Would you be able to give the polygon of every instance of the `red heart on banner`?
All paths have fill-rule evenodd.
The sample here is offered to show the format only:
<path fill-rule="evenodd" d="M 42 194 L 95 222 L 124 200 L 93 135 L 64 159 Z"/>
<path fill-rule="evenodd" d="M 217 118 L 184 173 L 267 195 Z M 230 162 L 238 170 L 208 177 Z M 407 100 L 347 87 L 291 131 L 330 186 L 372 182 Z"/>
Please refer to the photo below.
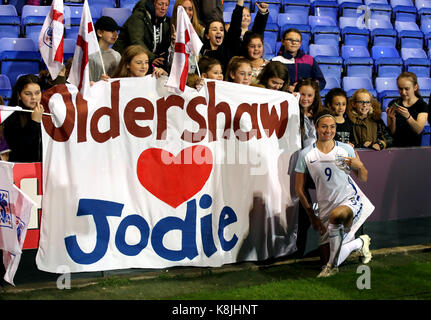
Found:
<path fill-rule="evenodd" d="M 141 185 L 156 197 L 174 208 L 175 208 L 195 195 L 205 184 L 211 174 L 213 159 L 211 150 L 204 146 L 197 145 L 183 149 L 176 157 L 168 151 L 157 148 L 151 148 L 142 152 L 138 159 L 137 166 L 137 175 Z"/>

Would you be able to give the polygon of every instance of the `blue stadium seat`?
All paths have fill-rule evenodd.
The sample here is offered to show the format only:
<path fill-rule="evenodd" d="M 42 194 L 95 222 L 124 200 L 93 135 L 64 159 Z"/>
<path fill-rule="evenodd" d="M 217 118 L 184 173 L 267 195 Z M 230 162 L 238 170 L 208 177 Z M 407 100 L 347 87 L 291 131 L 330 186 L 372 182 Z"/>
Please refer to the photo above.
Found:
<path fill-rule="evenodd" d="M 420 92 L 427 90 L 427 91 L 431 90 L 431 78 L 429 77 L 418 77 L 418 84 Z"/>
<path fill-rule="evenodd" d="M 415 73 L 417 77 L 430 77 L 430 71 L 431 63 L 429 59 L 413 58 L 409 58 L 404 62 L 405 70 L 411 72 Z"/>
<path fill-rule="evenodd" d="M 393 8 L 397 6 L 413 6 L 413 4 L 412 0 L 390 0 L 390 4 L 392 7 Z"/>
<path fill-rule="evenodd" d="M 292 13 L 288 12 L 286 13 L 281 13 L 279 14 L 277 19 L 277 23 L 280 27 L 280 28 L 287 24 L 298 24 L 307 25 L 308 23 L 308 16 Z"/>
<path fill-rule="evenodd" d="M 431 1 L 429 0 L 415 0 L 415 5 L 418 11 L 423 8 L 431 8 Z"/>
<path fill-rule="evenodd" d="M 424 130 L 422 132 L 421 146 L 430 146 L 431 144 L 431 129 L 430 125 L 426 125 L 424 128 Z"/>
<path fill-rule="evenodd" d="M 347 27 L 355 27 L 361 29 L 366 28 L 366 26 L 363 20 L 363 19 L 358 20 L 356 17 L 340 17 L 339 20 L 339 26 L 341 30 L 342 30 Z"/>
<path fill-rule="evenodd" d="M 269 48 L 271 48 L 271 52 L 274 53 L 275 53 L 275 47 L 278 37 L 278 33 L 271 32 L 265 31 L 264 34 L 264 44 L 266 43 Z"/>
<path fill-rule="evenodd" d="M 364 0 L 364 4 L 366 5 L 377 4 L 382 4 L 386 5 L 388 4 L 388 0 Z"/>
<path fill-rule="evenodd" d="M 7 75 L 3 74 L 0 74 L 0 95 L 3 99 L 6 105 L 7 103 L 7 101 L 10 100 L 12 93 L 12 89 L 10 81 Z"/>
<path fill-rule="evenodd" d="M 236 1 L 224 1 L 223 4 L 223 11 L 233 11 L 236 6 Z"/>
<path fill-rule="evenodd" d="M 360 46 L 353 46 L 343 45 L 341 48 L 341 55 L 344 60 L 344 64 L 347 77 L 348 76 L 370 77 L 371 79 L 373 68 L 373 60 L 370 56 L 368 49 L 368 47 Z"/>
<path fill-rule="evenodd" d="M 172 17 L 174 7 L 175 3 L 174 1 L 170 1 L 169 3 L 168 10 L 167 14 L 165 14 L 169 17 Z M 129 10 L 132 11 L 132 9 Z"/>
<path fill-rule="evenodd" d="M 338 47 L 336 47 L 332 45 L 310 44 L 309 49 L 309 54 L 314 57 L 319 56 L 339 56 L 339 52 Z"/>
<path fill-rule="evenodd" d="M 423 48 L 424 40 L 424 36 L 422 32 L 423 31 L 417 31 L 403 30 L 405 31 L 400 31 L 398 34 L 399 43 L 401 48 Z"/>
<path fill-rule="evenodd" d="M 377 29 L 394 29 L 392 24 L 390 21 L 378 19 L 371 19 L 371 18 L 367 20 L 367 25 L 369 30 L 371 31 Z"/>
<path fill-rule="evenodd" d="M 420 19 L 420 27 L 421 31 L 425 34 L 427 34 L 431 32 L 431 15 L 422 15 Z"/>
<path fill-rule="evenodd" d="M 94 24 L 96 20 L 102 16 L 102 10 L 107 7 L 110 8 L 115 8 L 116 6 L 116 0 L 88 0 L 88 3 Z"/>
<path fill-rule="evenodd" d="M 382 111 L 385 111 L 387 108 L 389 103 L 393 100 L 400 97 L 399 91 L 397 90 L 388 90 L 381 92 L 379 96 L 378 97 L 381 103 L 382 107 Z"/>
<path fill-rule="evenodd" d="M 416 21 L 417 17 L 417 9 L 413 5 L 407 6 L 403 5 L 400 5 L 393 7 L 392 13 L 392 17 L 394 20 L 407 21 L 412 21 L 412 22 Z"/>
<path fill-rule="evenodd" d="M 309 14 L 311 5 L 309 0 L 282 0 L 283 13 L 284 12 L 291 12 L 300 15 L 304 15 L 308 16 Z"/>
<path fill-rule="evenodd" d="M 395 47 L 377 46 L 373 46 L 371 49 L 371 55 L 374 60 L 376 60 L 380 58 L 400 58 L 400 56 L 397 49 Z"/>
<path fill-rule="evenodd" d="M 337 21 L 330 17 L 320 16 L 309 16 L 308 18 L 308 22 L 311 27 L 312 28 L 316 26 L 337 26 Z"/>
<path fill-rule="evenodd" d="M 275 1 L 267 1 L 266 3 L 268 4 L 269 16 L 273 23 L 276 23 L 277 21 L 278 15 L 280 14 L 281 8 L 281 2 L 279 3 L 272 3 Z M 255 10 L 258 10 L 256 6 Z"/>
<path fill-rule="evenodd" d="M 404 61 L 410 58 L 428 58 L 426 52 L 421 48 L 401 48 L 400 51 L 401 52 L 401 56 Z"/>
<path fill-rule="evenodd" d="M 133 10 L 133 9 L 137 2 L 139 2 L 139 0 L 120 0 L 120 7 L 123 8 L 127 8 L 131 10 Z"/>
<path fill-rule="evenodd" d="M 353 2 L 347 1 L 349 2 L 344 2 L 339 6 L 339 10 L 340 16 L 347 17 L 358 17 L 364 14 L 364 10 L 360 10 L 365 8 L 364 7 L 362 2 Z"/>
<path fill-rule="evenodd" d="M 38 74 L 41 67 L 41 57 L 37 47 L 33 40 L 26 38 L 2 38 L 0 42 L 0 61 L 1 65 L 0 72 L 2 74 L 7 74 L 10 80 L 12 87 L 15 83 L 16 79 L 19 74 L 26 74 L 31 73 Z"/>
<path fill-rule="evenodd" d="M 224 11 L 223 14 L 223 19 L 226 24 L 230 23 L 231 21 L 232 13 L 234 12 L 230 11 Z"/>
<path fill-rule="evenodd" d="M 22 11 L 21 20 L 22 34 L 24 37 L 32 39 L 37 46 L 39 35 L 46 17 L 50 11 L 50 6 L 44 6 L 24 5 Z"/>
<path fill-rule="evenodd" d="M 358 89 L 362 89 L 363 88 L 368 90 L 373 96 L 377 96 L 377 93 L 373 86 L 371 79 L 372 78 L 366 77 L 352 77 L 344 76 L 342 80 L 342 85 L 343 89 L 347 92 L 348 97 L 352 96 L 354 92 Z"/>
<path fill-rule="evenodd" d="M 346 27 L 341 30 L 341 36 L 342 42 L 346 45 L 359 45 L 368 47 L 370 39 L 370 34 L 369 30 L 364 28 L 350 27 Z"/>
<path fill-rule="evenodd" d="M 357 3 L 361 3 L 364 1 L 360 0 L 337 0 L 338 4 L 341 5 L 346 2 Z"/>
<path fill-rule="evenodd" d="M 368 5 L 368 6 L 370 10 L 370 18 L 375 19 L 381 19 L 390 21 L 392 16 L 392 9 L 390 5 L 381 3 L 372 3 Z"/>
<path fill-rule="evenodd" d="M 347 45 L 342 45 L 341 48 L 341 55 L 343 59 L 347 59 L 353 57 L 370 57 L 370 54 L 368 50 L 368 47 L 363 46 Z"/>
<path fill-rule="evenodd" d="M 330 90 L 334 88 L 339 88 L 341 87 L 340 83 L 340 79 L 333 77 L 325 77 L 326 83 L 325 88 L 321 90 L 320 94 L 322 99 L 324 98 L 329 91 Z"/>
<path fill-rule="evenodd" d="M 7 37 L 9 37 L 16 38 L 20 36 L 21 28 L 21 24 L 20 17 L 16 16 L 12 16 L 0 15 L 0 38 Z"/>
<path fill-rule="evenodd" d="M 76 41 L 79 31 L 80 21 L 81 19 L 83 7 L 81 6 L 66 6 L 65 4 L 64 8 L 65 16 L 65 26 L 66 30 L 65 31 L 66 33 L 65 38 L 75 39 Z"/>
<path fill-rule="evenodd" d="M 315 16 L 326 16 L 331 17 L 335 20 L 337 20 L 338 14 L 338 5 L 337 1 L 316 0 L 312 3 L 312 10 Z"/>
<path fill-rule="evenodd" d="M 391 90 L 394 91 L 398 90 L 397 82 L 396 78 L 390 77 L 376 77 L 375 80 L 375 88 L 378 94 L 379 95 L 385 91 Z"/>
<path fill-rule="evenodd" d="M 102 16 L 107 16 L 111 17 L 116 21 L 119 26 L 122 26 L 127 19 L 129 18 L 132 13 L 131 9 L 125 8 L 103 8 L 102 11 Z"/>
<path fill-rule="evenodd" d="M 313 43 L 318 44 L 328 44 L 333 45 L 338 47 L 339 43 L 340 35 L 340 31 L 338 27 L 334 26 L 317 26 L 313 28 L 312 27 Z"/>
<path fill-rule="evenodd" d="M 325 78 L 336 78 L 340 83 L 341 79 L 343 64 L 343 59 L 339 56 L 316 56 L 314 60 L 318 63 L 321 70 Z"/>
<path fill-rule="evenodd" d="M 18 16 L 17 10 L 16 9 L 14 5 L 10 4 L 5 4 L 7 5 L 0 5 L 0 16 Z"/>
<path fill-rule="evenodd" d="M 384 58 L 380 58 L 376 59 L 374 63 L 375 71 L 377 77 L 392 77 L 396 78 L 403 70 L 403 60 L 400 58 L 390 58 L 386 57 Z"/>
<path fill-rule="evenodd" d="M 66 38 L 64 39 L 63 56 L 64 62 L 66 62 L 69 58 L 73 57 L 76 45 L 76 39 L 70 39 Z"/>
<path fill-rule="evenodd" d="M 394 27 L 397 32 L 406 31 L 406 30 L 415 31 L 420 31 L 420 29 L 418 25 L 417 25 L 415 21 L 404 21 L 396 20 L 394 24 Z"/>
<path fill-rule="evenodd" d="M 382 46 L 395 47 L 397 43 L 397 31 L 394 29 L 383 29 L 377 28 L 373 30 L 372 29 L 370 36 L 371 42 L 373 46 Z"/>

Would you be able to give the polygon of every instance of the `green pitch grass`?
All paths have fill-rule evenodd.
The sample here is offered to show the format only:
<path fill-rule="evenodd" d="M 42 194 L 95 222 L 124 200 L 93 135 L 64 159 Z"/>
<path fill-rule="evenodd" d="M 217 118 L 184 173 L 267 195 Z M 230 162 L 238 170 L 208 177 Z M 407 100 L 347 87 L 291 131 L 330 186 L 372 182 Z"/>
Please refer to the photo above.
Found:
<path fill-rule="evenodd" d="M 357 269 L 361 264 L 355 259 L 350 259 L 341 266 L 339 274 L 329 278 L 317 279 L 316 275 L 321 271 L 318 261 L 301 262 L 290 264 L 283 264 L 258 267 L 254 264 L 247 264 L 254 267 L 237 271 L 214 273 L 215 269 L 195 268 L 193 274 L 186 272 L 160 272 L 157 277 L 149 279 L 133 280 L 126 276 L 117 276 L 99 280 L 95 284 L 84 287 L 74 287 L 74 279 L 69 290 L 49 289 L 34 290 L 25 292 L 12 292 L 17 290 L 0 289 L 0 299 L 84 299 L 88 300 L 99 299 L 115 299 L 130 300 L 135 299 L 224 300 L 249 299 L 270 300 L 274 299 L 283 300 L 355 300 L 371 299 L 400 300 L 431 300 L 431 252 L 417 252 L 405 254 L 376 255 L 368 265 L 370 269 L 370 289 L 359 289 L 357 285 L 358 279 L 364 273 L 357 273 Z"/>

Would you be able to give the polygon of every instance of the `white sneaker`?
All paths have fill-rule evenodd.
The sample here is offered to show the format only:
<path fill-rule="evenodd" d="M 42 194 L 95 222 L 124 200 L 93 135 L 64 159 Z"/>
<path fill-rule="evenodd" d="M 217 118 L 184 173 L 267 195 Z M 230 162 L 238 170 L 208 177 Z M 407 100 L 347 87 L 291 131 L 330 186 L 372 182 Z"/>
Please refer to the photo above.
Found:
<path fill-rule="evenodd" d="M 322 271 L 321 271 L 317 277 L 318 278 L 325 277 L 329 277 L 335 275 L 339 271 L 337 267 L 332 267 L 328 262 L 328 264 L 324 266 Z"/>
<path fill-rule="evenodd" d="M 370 238 L 368 235 L 361 235 L 360 237 L 363 242 L 363 246 L 362 247 L 359 251 L 361 253 L 362 259 L 362 263 L 366 264 L 370 262 L 372 258 L 372 256 L 371 252 L 369 248 L 371 239 Z"/>

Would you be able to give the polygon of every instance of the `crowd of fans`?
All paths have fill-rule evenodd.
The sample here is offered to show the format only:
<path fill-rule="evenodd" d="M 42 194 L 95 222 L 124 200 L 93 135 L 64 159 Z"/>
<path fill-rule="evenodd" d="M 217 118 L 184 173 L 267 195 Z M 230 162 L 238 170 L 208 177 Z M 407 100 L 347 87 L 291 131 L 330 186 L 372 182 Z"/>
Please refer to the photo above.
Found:
<path fill-rule="evenodd" d="M 176 0 L 172 17 L 168 17 L 169 0 L 140 0 L 135 6 L 131 15 L 121 27 L 112 17 L 103 16 L 96 21 L 95 28 L 101 51 L 102 62 L 99 54 L 91 55 L 89 61 L 91 82 L 121 77 L 141 77 L 151 73 L 157 77 L 168 75 L 172 64 L 176 31 L 176 10 L 178 6 L 183 6 L 196 32 L 202 38 L 203 46 L 198 56 L 189 55 L 188 86 L 198 89 L 202 86 L 203 78 L 220 80 L 284 91 L 300 95 L 301 126 L 302 148 L 316 140 L 313 118 L 322 108 L 329 108 L 337 119 L 337 139 L 358 148 L 380 150 L 391 147 L 421 146 L 421 135 L 428 119 L 428 105 L 420 96 L 417 78 L 414 73 L 404 72 L 397 78 L 400 97 L 392 101 L 387 109 L 387 126 L 383 120 L 381 104 L 365 89 L 358 90 L 349 98 L 341 87 L 328 91 L 323 104 L 319 91 L 325 87 L 325 78 L 316 61 L 300 49 L 302 41 L 301 31 L 292 28 L 282 33 L 280 50 L 270 62 L 264 58 L 264 33 L 269 15 L 268 4 L 261 2 L 256 4 L 258 11 L 252 24 L 249 8 L 244 7 L 244 0 L 238 0 L 229 25 L 224 25 L 221 1 L 207 0 Z M 30 75 L 21 76 L 16 82 L 9 105 L 15 105 L 36 111 L 32 113 L 18 113 L 4 122 L 3 134 L 0 139 L 0 153 L 3 159 L 18 162 L 41 161 L 40 121 L 41 117 L 41 92 L 52 85 L 66 82 L 69 62 L 57 79 L 50 79 L 46 70 L 41 72 L 40 78 Z"/>

